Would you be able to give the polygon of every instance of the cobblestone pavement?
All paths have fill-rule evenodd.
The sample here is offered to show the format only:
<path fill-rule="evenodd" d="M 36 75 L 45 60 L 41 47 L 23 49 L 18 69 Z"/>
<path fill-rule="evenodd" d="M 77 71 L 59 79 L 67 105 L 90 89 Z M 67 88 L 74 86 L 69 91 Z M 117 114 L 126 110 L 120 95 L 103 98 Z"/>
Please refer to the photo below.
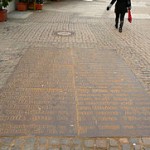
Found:
<path fill-rule="evenodd" d="M 0 141 L 2 143 L 1 150 L 34 150 L 32 149 L 37 150 L 148 150 L 150 149 L 149 145 L 150 141 L 150 138 L 83 138 L 73 137 L 75 138 L 67 137 L 34 137 L 30 136 L 28 137 L 14 137 L 16 138 L 10 137 L 11 138 L 7 137 L 1 138 Z"/>
<path fill-rule="evenodd" d="M 108 49 L 115 50 L 120 57 L 124 59 L 126 63 L 133 72 L 144 88 L 146 92 L 150 94 L 150 30 L 149 26 L 150 22 L 150 5 L 149 0 L 143 0 L 145 1 L 137 0 L 138 1 L 133 0 L 133 23 L 131 24 L 125 21 L 123 32 L 120 34 L 114 27 L 113 9 L 109 12 L 104 11 L 109 1 L 107 0 L 98 0 L 90 2 L 82 1 L 73 1 L 65 0 L 67 1 L 54 2 L 50 2 L 44 5 L 44 10 L 40 11 L 36 11 L 27 18 L 25 19 L 14 19 L 10 18 L 7 22 L 0 23 L 0 88 L 4 89 L 10 84 L 8 84 L 17 67 L 19 67 L 19 63 L 29 51 L 29 49 L 34 50 L 38 52 L 38 49 L 52 49 L 58 51 L 62 51 L 65 49 L 97 49 L 95 50 Z M 51 137 L 34 136 L 30 135 L 26 136 L 0 137 L 0 150 L 33 150 L 31 149 L 40 150 L 113 150 L 150 150 L 150 137 L 112 137 L 104 138 L 100 137 L 90 138 L 82 138 L 78 136 L 72 137 L 57 136 Z M 72 64 L 72 60 L 67 59 L 63 56 L 64 60 L 52 60 L 56 63 L 55 61 L 62 62 L 65 60 L 66 65 Z M 69 31 L 70 36 L 65 35 L 63 36 L 58 36 L 57 31 Z M 2 110 L 2 105 L 0 105 L 0 114 Z M 147 118 L 149 121 L 149 111 Z M 72 85 L 68 84 L 70 89 Z M 13 84 L 13 86 L 17 86 L 17 84 Z"/>

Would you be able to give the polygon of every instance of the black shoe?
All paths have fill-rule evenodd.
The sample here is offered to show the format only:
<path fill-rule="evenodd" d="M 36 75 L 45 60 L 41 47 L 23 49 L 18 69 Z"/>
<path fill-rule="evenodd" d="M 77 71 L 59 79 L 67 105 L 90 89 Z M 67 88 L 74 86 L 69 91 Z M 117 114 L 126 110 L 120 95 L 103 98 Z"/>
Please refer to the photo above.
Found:
<path fill-rule="evenodd" d="M 122 32 L 122 28 L 119 28 L 119 32 Z"/>
<path fill-rule="evenodd" d="M 115 28 L 118 29 L 118 25 L 116 24 L 115 23 Z"/>

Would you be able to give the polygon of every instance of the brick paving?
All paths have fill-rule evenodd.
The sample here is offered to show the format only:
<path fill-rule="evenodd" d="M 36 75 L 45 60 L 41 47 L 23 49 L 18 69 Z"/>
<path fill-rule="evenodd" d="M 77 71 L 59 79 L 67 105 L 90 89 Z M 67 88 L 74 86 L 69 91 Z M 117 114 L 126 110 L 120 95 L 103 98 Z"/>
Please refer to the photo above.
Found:
<path fill-rule="evenodd" d="M 90 2 L 76 1 L 53 2 L 45 5 L 44 11 L 37 11 L 25 19 L 10 19 L 4 23 L 0 23 L 0 86 L 2 90 L 9 87 L 8 86 L 16 70 L 16 67 L 19 67 L 19 62 L 28 54 L 29 50 L 48 49 L 52 49 L 55 51 L 62 51 L 66 52 L 66 49 L 70 50 L 75 49 L 94 49 L 99 50 L 110 49 L 114 49 L 120 57 L 124 59 L 126 63 L 133 72 L 142 85 L 146 92 L 150 94 L 150 53 L 149 49 L 150 45 L 150 40 L 149 35 L 150 31 L 149 24 L 150 20 L 145 18 L 133 20 L 132 24 L 125 22 L 123 33 L 120 34 L 114 27 L 114 19 L 109 17 L 111 12 L 105 12 L 104 10 L 108 3 L 108 1 L 99 1 Z M 0 146 L 1 150 L 20 150 L 18 149 L 26 150 L 30 149 L 64 150 L 94 150 L 98 149 L 105 150 L 103 149 L 118 150 L 146 150 L 150 149 L 150 137 L 112 137 L 104 138 L 100 137 L 90 138 L 89 137 L 83 138 L 79 136 L 72 137 L 56 136 L 47 137 L 37 136 L 31 136 L 29 132 L 28 136 L 21 136 L 5 137 L 0 137 Z M 145 3 L 142 9 L 141 6 L 137 5 L 140 0 L 136 1 L 138 2 L 133 1 L 135 4 L 135 9 L 132 10 L 137 14 L 144 13 L 150 16 L 149 7 L 149 2 L 145 0 L 146 6 Z M 67 59 L 66 55 L 59 58 L 57 60 L 53 60 L 54 63 L 58 62 L 61 63 L 71 64 L 72 60 Z M 55 31 L 70 31 L 75 34 L 71 36 L 57 36 Z M 147 118 L 149 121 L 149 113 L 147 110 Z M 2 111 L 2 107 L 0 104 L 0 112 Z M 79 82 L 77 86 L 82 86 Z M 70 89 L 72 85 L 68 84 Z M 88 13 L 86 9 L 90 9 Z M 13 86 L 18 85 L 13 83 Z M 146 7 L 145 11 L 142 10 Z M 34 55 L 36 53 L 30 53 Z M 83 59 L 82 61 L 87 61 Z"/>

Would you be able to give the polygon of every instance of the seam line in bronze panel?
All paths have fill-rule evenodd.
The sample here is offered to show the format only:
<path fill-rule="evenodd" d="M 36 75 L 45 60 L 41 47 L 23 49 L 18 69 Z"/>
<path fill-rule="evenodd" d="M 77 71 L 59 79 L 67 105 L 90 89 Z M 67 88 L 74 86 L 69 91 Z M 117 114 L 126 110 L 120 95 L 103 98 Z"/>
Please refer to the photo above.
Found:
<path fill-rule="evenodd" d="M 73 50 L 71 47 L 71 51 L 72 63 L 73 63 L 72 67 L 73 79 L 73 83 L 75 94 L 76 110 L 76 114 L 77 124 L 77 135 L 79 136 L 80 135 L 79 126 L 79 114 L 78 109 L 79 111 L 78 106 L 79 106 L 78 103 L 78 99 L 76 87 L 75 80 L 75 68 L 74 70 L 75 62 L 73 56 Z"/>

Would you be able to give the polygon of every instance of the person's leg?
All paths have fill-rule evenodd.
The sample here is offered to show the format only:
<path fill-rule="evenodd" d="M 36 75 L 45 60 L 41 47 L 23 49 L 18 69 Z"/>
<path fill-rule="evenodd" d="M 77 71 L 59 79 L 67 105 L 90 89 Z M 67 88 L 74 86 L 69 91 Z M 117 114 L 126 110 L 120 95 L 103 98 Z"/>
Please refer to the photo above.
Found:
<path fill-rule="evenodd" d="M 116 30 L 118 27 L 119 17 L 119 13 L 116 13 L 115 24 Z"/>
<path fill-rule="evenodd" d="M 119 32 L 122 32 L 123 25 L 124 23 L 124 19 L 125 13 L 121 13 L 120 16 L 120 23 Z"/>

